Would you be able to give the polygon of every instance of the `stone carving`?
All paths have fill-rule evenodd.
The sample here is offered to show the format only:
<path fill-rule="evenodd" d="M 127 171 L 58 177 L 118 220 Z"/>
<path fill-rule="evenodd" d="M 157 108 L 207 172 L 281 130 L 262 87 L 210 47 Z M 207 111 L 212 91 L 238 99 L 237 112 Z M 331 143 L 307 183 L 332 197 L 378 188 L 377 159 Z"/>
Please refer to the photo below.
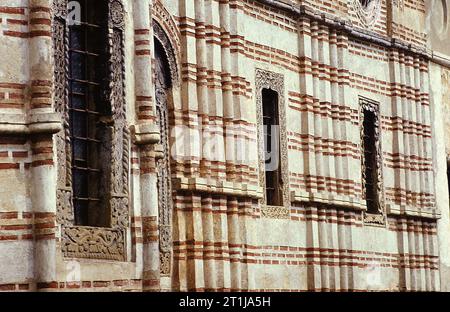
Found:
<path fill-rule="evenodd" d="M 119 0 L 115 0 L 115 1 L 110 2 L 110 9 L 111 19 L 110 19 L 112 22 L 114 27 L 118 27 L 122 28 L 124 25 L 124 9 L 122 4 Z"/>
<path fill-rule="evenodd" d="M 57 189 L 57 210 L 58 212 L 56 218 L 58 224 L 62 224 L 67 225 L 73 224 L 74 220 L 74 214 L 72 198 L 72 190 L 70 189 L 65 190 L 61 189 Z"/>
<path fill-rule="evenodd" d="M 52 27 L 53 33 L 54 64 L 54 103 L 55 111 L 60 114 L 63 122 L 63 129 L 55 136 L 58 166 L 57 171 L 57 219 L 60 224 L 69 224 L 74 221 L 72 199 L 72 176 L 70 168 L 72 156 L 70 142 L 70 136 L 68 106 L 68 81 L 67 77 L 68 69 L 68 26 L 66 22 L 67 6 L 67 0 L 54 0 L 53 5 L 54 15 Z"/>
<path fill-rule="evenodd" d="M 159 227 L 160 269 L 161 274 L 166 275 L 170 274 L 172 242 L 172 228 L 171 224 L 172 216 L 172 191 L 170 169 L 169 138 L 169 132 L 168 99 L 170 87 L 174 77 L 177 77 L 177 69 L 173 52 L 167 37 L 158 24 L 154 22 L 154 30 L 155 36 L 163 47 L 163 51 L 155 51 L 155 72 L 156 82 L 155 86 L 157 119 L 157 123 L 160 127 L 161 139 L 160 143 L 163 150 L 163 157 L 157 160 L 159 220 Z"/>
<path fill-rule="evenodd" d="M 111 200 L 111 224 L 112 228 L 127 228 L 129 224 L 128 215 L 129 200 L 127 196 L 116 196 L 118 197 L 113 197 Z"/>
<path fill-rule="evenodd" d="M 274 218 L 284 218 L 287 214 L 289 217 L 290 206 L 288 165 L 287 143 L 286 122 L 286 111 L 284 99 L 284 79 L 283 75 L 260 69 L 256 69 L 256 77 L 255 82 L 256 86 L 255 90 L 256 94 L 257 116 L 258 149 L 259 163 L 259 174 L 260 186 L 265 190 L 265 178 L 264 141 L 263 124 L 262 89 L 270 89 L 277 92 L 279 97 L 279 113 L 280 135 L 281 173 L 283 200 L 283 207 L 278 207 L 274 209 L 275 207 L 266 206 L 266 200 L 265 195 L 261 202 L 262 217 L 263 216 Z M 284 209 L 284 213 L 280 211 Z"/>
<path fill-rule="evenodd" d="M 160 0 L 155 0 L 153 3 L 151 15 L 154 21 L 156 21 L 164 31 L 164 33 L 171 41 L 171 48 L 176 50 L 175 56 L 178 56 L 181 45 L 181 35 L 177 23 L 171 14 L 167 10 L 161 2 Z"/>
<path fill-rule="evenodd" d="M 170 273 L 171 261 L 171 253 L 169 252 L 161 252 L 160 255 L 160 270 L 161 274 L 165 275 Z"/>
<path fill-rule="evenodd" d="M 381 214 L 373 214 L 365 213 L 364 218 L 364 222 L 365 224 L 378 225 L 385 225 L 385 220 L 386 222 L 385 215 Z"/>
<path fill-rule="evenodd" d="M 99 228 L 78 226 L 74 226 L 74 216 L 72 192 L 72 177 L 71 173 L 72 151 L 70 141 L 68 106 L 68 66 L 69 62 L 68 49 L 68 24 L 66 20 L 68 0 L 53 0 L 53 42 L 55 63 L 54 78 L 55 110 L 60 113 L 63 120 L 64 128 L 56 137 L 58 186 L 57 193 L 57 219 L 61 227 L 63 256 L 69 257 L 117 260 L 122 261 L 126 260 L 125 247 L 125 235 L 128 224 L 129 200 L 128 196 L 130 134 L 126 123 L 124 75 L 124 11 L 123 4 L 118 0 L 109 0 L 108 37 L 110 59 L 108 84 L 105 88 L 105 96 L 111 102 L 113 125 L 111 144 L 107 144 L 111 154 L 110 178 L 104 179 L 111 184 L 108 188 L 112 194 L 108 195 L 111 214 L 111 228 Z"/>
<path fill-rule="evenodd" d="M 78 258 L 86 258 L 87 254 L 89 259 L 123 260 L 125 257 L 125 243 L 124 239 L 125 235 L 125 230 L 116 230 L 100 228 L 82 227 L 63 227 L 63 233 L 64 243 L 62 246 L 62 250 L 65 257 Z"/>
<path fill-rule="evenodd" d="M 364 155 L 364 130 L 362 125 L 364 118 L 364 111 L 369 111 L 374 113 L 375 119 L 374 123 L 375 127 L 375 140 L 376 152 L 377 186 L 377 213 L 375 214 L 365 213 L 365 222 L 375 224 L 384 224 L 385 222 L 384 202 L 383 169 L 382 151 L 381 142 L 381 135 L 380 128 L 381 130 L 380 120 L 379 103 L 362 97 L 360 97 L 360 122 L 361 144 L 361 156 Z M 362 162 L 363 198 L 365 198 L 365 179 L 366 181 L 365 172 L 365 161 L 363 156 L 361 158 Z"/>
<path fill-rule="evenodd" d="M 372 27 L 378 21 L 381 14 L 381 0 L 352 0 L 353 8 L 361 21 L 366 27 Z"/>
<path fill-rule="evenodd" d="M 153 30 L 155 38 L 161 43 L 164 48 L 165 56 L 167 60 L 170 70 L 170 74 L 172 81 L 171 80 L 172 86 L 176 87 L 179 83 L 179 75 L 178 64 L 175 51 L 172 46 L 171 42 L 166 33 L 163 29 L 160 24 L 153 20 Z"/>
<path fill-rule="evenodd" d="M 128 198 L 129 161 L 129 151 L 130 133 L 126 123 L 125 99 L 124 72 L 123 30 L 114 28 L 110 42 L 110 48 L 111 58 L 110 69 L 111 79 L 110 86 L 111 90 L 110 95 L 110 101 L 112 109 L 114 124 L 114 131 L 112 149 L 112 166 L 111 175 L 112 189 L 113 193 L 126 199 Z M 111 10 L 117 10 L 117 7 L 111 6 Z M 113 28 L 121 24 L 113 23 Z M 121 210 L 120 212 L 125 212 Z"/>
<path fill-rule="evenodd" d="M 289 209 L 285 207 L 271 206 L 266 206 L 261 209 L 261 215 L 266 218 L 277 219 L 290 219 L 290 213 Z"/>
<path fill-rule="evenodd" d="M 67 9 L 68 5 L 67 0 L 53 0 L 53 12 L 55 17 L 62 18 L 66 18 L 67 14 Z M 60 39 L 64 38 L 65 37 L 61 37 Z"/>

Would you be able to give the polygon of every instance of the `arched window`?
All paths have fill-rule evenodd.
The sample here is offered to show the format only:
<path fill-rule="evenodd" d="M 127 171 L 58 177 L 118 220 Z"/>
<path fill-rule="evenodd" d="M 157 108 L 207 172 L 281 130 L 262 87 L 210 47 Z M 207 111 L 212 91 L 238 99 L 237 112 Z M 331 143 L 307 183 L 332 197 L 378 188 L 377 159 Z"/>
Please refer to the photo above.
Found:
<path fill-rule="evenodd" d="M 165 48 L 156 37 L 154 41 L 155 59 L 155 89 L 156 99 L 157 121 L 160 129 L 161 137 L 160 143 L 163 149 L 163 156 L 157 162 L 158 193 L 160 241 L 160 256 L 161 260 L 160 271 L 162 275 L 170 275 L 172 242 L 171 236 L 172 202 L 172 194 L 170 170 L 169 133 L 169 113 L 168 109 L 170 97 L 170 90 L 172 83 L 170 67 Z M 159 25 L 155 23 L 154 26 L 155 32 L 164 38 L 166 45 L 168 41 Z"/>
<path fill-rule="evenodd" d="M 360 1 L 362 7 L 365 8 L 367 8 L 369 4 L 371 1 L 372 0 L 359 0 L 359 3 Z"/>
<path fill-rule="evenodd" d="M 353 0 L 352 3 L 357 15 L 362 23 L 366 27 L 373 27 L 379 20 L 382 12 L 381 7 L 382 9 L 381 0 Z"/>
<path fill-rule="evenodd" d="M 120 260 L 125 260 L 125 240 L 128 223 L 128 208 L 129 132 L 126 125 L 125 108 L 123 47 L 124 21 L 123 3 L 119 0 L 79 0 L 74 2 L 66 0 L 54 0 L 53 37 L 55 58 L 54 89 L 55 110 L 60 113 L 64 123 L 64 128 L 56 137 L 58 159 L 57 218 L 61 228 L 62 249 L 64 256 L 75 257 Z"/>

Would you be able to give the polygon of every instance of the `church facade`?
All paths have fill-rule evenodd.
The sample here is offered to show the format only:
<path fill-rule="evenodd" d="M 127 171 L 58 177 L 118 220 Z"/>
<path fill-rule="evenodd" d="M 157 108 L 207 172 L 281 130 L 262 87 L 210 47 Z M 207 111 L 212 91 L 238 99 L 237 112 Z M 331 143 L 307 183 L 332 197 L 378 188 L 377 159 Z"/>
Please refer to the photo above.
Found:
<path fill-rule="evenodd" d="M 0 291 L 450 291 L 450 219 L 449 210 L 450 124 L 450 1 L 444 0 L 71 0 L 7 0 L 0 3 L 0 260 Z"/>

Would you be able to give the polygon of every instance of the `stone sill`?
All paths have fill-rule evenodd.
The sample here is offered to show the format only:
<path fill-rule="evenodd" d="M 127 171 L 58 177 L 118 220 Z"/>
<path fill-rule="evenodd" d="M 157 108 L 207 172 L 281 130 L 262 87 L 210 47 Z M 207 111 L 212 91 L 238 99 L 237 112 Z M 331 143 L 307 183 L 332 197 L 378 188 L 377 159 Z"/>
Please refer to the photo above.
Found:
<path fill-rule="evenodd" d="M 26 114 L 0 114 L 0 135 L 22 135 L 45 134 L 53 134 L 58 132 L 62 129 L 62 125 L 60 116 L 56 113 L 42 113 L 38 114 L 34 114 L 26 118 Z"/>
<path fill-rule="evenodd" d="M 175 190 L 204 192 L 209 193 L 252 198 L 259 199 L 263 198 L 263 194 L 262 190 L 259 186 L 242 183 L 236 183 L 227 181 L 223 181 L 201 178 L 188 178 L 181 177 L 177 178 L 172 178 L 172 185 Z"/>
<path fill-rule="evenodd" d="M 316 203 L 323 204 L 327 205 L 347 208 L 360 211 L 366 210 L 366 204 L 365 200 L 359 198 L 347 196 L 333 194 L 321 193 L 313 193 L 295 190 L 291 192 L 291 203 Z"/>

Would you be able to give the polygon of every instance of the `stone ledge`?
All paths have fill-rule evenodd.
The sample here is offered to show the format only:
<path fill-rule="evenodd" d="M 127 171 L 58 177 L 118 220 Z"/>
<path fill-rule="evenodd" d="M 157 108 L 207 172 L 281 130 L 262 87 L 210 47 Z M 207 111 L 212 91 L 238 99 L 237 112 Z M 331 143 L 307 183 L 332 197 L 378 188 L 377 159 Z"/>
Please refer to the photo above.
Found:
<path fill-rule="evenodd" d="M 28 121 L 24 114 L 0 114 L 0 135 L 22 135 L 45 134 L 54 134 L 58 132 L 62 129 L 62 123 L 59 114 L 55 113 L 42 113 L 40 114 L 34 114 L 28 117 Z"/>
<path fill-rule="evenodd" d="M 431 60 L 437 64 L 450 68 L 450 57 L 438 52 L 433 52 L 433 54 Z"/>
<path fill-rule="evenodd" d="M 301 191 L 296 190 L 291 192 L 291 203 L 316 203 L 328 205 L 348 208 L 361 211 L 362 210 L 366 210 L 366 204 L 365 200 L 359 198 L 347 196 L 333 194 L 319 193 L 313 193 Z"/>
<path fill-rule="evenodd" d="M 246 197 L 251 198 L 260 199 L 264 196 L 262 190 L 259 186 L 242 183 L 236 183 L 227 181 L 223 181 L 201 178 L 187 178 L 182 177 L 178 178 L 172 178 L 172 185 L 174 190 L 183 191 L 193 191 L 210 193 L 241 197 Z"/>
<path fill-rule="evenodd" d="M 386 211 L 387 215 L 392 216 L 403 216 L 416 217 L 436 220 L 441 218 L 441 212 L 437 209 L 431 209 L 423 210 L 417 207 L 401 205 L 399 205 L 392 203 L 386 203 Z"/>

